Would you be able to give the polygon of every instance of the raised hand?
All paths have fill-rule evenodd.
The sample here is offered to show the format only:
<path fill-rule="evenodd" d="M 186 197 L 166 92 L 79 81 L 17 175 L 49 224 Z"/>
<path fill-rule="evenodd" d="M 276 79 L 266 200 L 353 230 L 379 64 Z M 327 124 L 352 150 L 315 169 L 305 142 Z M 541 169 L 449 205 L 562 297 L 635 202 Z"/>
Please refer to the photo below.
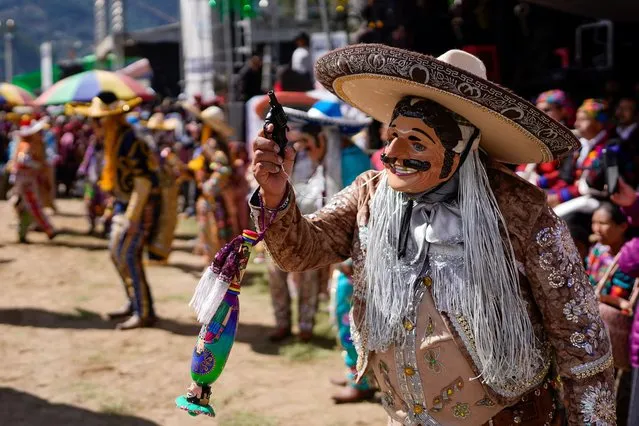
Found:
<path fill-rule="evenodd" d="M 293 148 L 289 146 L 286 147 L 284 158 L 278 155 L 280 149 L 276 143 L 265 137 L 264 131 L 261 131 L 253 144 L 253 161 L 252 168 L 254 177 L 261 188 L 261 194 L 265 204 L 265 207 L 273 209 L 278 207 L 286 194 L 289 177 L 292 171 L 295 156 L 295 152 Z M 272 130 L 267 128 L 268 131 Z"/>

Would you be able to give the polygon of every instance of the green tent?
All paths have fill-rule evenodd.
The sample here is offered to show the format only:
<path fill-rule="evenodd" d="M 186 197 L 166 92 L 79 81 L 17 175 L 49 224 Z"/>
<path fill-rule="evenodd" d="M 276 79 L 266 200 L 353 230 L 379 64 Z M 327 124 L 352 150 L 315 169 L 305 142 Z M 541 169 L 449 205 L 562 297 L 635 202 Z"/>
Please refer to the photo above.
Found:
<path fill-rule="evenodd" d="M 41 71 L 33 71 L 35 72 L 26 73 L 14 76 L 11 82 L 13 84 L 31 92 L 37 94 L 41 93 Z M 81 64 L 85 71 L 103 67 L 109 69 L 110 69 L 115 55 L 110 54 L 104 62 L 98 64 L 98 62 L 95 55 L 88 55 L 81 58 L 77 61 Z M 59 81 L 63 70 L 57 65 L 53 65 L 53 83 Z M 126 58 L 126 65 L 141 59 L 136 57 Z"/>

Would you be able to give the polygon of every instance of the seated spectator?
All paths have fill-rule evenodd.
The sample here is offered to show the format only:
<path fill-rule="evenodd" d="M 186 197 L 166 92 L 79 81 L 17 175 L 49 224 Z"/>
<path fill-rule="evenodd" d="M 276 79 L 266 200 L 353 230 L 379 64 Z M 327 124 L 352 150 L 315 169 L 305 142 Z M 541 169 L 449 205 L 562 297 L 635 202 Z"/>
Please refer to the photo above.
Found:
<path fill-rule="evenodd" d="M 627 240 L 627 234 L 629 227 L 628 220 L 619 207 L 604 201 L 592 216 L 592 230 L 595 243 L 591 248 L 586 259 L 586 271 L 591 283 L 594 287 L 603 279 Z M 609 278 L 600 294 L 608 295 L 628 300 L 634 284 L 634 279 L 619 269 Z"/>
<path fill-rule="evenodd" d="M 548 202 L 552 207 L 581 196 L 601 196 L 604 183 L 602 154 L 609 137 L 606 125 L 608 121 L 607 106 L 604 102 L 593 99 L 587 99 L 578 110 L 575 123 L 575 127 L 580 137 L 581 147 L 574 161 L 567 165 L 571 172 L 564 176 L 564 182 L 558 185 L 561 189 L 552 189 L 548 191 Z"/>

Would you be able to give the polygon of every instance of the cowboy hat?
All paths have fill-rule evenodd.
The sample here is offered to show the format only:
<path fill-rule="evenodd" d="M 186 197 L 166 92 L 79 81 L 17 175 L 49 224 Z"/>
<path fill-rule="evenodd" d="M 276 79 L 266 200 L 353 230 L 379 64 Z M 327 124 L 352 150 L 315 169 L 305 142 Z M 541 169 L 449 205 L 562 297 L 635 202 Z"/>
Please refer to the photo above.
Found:
<path fill-rule="evenodd" d="M 178 126 L 178 120 L 175 118 L 165 118 L 164 114 L 160 112 L 156 112 L 145 122 L 141 124 L 145 125 L 149 130 L 174 131 Z"/>
<path fill-rule="evenodd" d="M 49 117 L 45 117 L 39 120 L 36 120 L 29 117 L 22 117 L 20 124 L 20 127 L 17 134 L 21 137 L 26 137 L 34 135 L 48 128 Z"/>
<path fill-rule="evenodd" d="M 316 124 L 323 127 L 338 127 L 341 133 L 349 135 L 354 135 L 370 124 L 372 120 L 353 108 L 337 100 L 319 100 L 307 111 L 303 111 L 286 107 L 283 108 L 291 123 L 312 124 Z"/>
<path fill-rule="evenodd" d="M 184 101 L 181 105 L 183 109 L 184 109 L 196 116 L 199 120 L 224 136 L 228 137 L 234 134 L 234 129 L 226 123 L 226 119 L 224 111 L 219 106 L 211 106 L 202 111 L 197 107 Z"/>
<path fill-rule="evenodd" d="M 516 164 L 546 162 L 566 155 L 579 146 L 579 142 L 569 129 L 554 120 L 527 101 L 507 89 L 487 80 L 485 67 L 480 59 L 464 51 L 452 50 L 436 58 L 405 50 L 377 44 L 350 45 L 328 53 L 319 59 L 316 65 L 317 80 L 328 89 L 346 102 L 382 122 L 389 123 L 395 106 L 405 95 L 430 99 L 464 117 L 481 130 L 481 147 L 497 161 Z"/>
<path fill-rule="evenodd" d="M 138 97 L 127 101 L 119 100 L 117 98 L 112 92 L 102 92 L 93 98 L 90 104 L 67 104 L 65 107 L 65 114 L 70 115 L 76 114 L 94 118 L 100 118 L 108 116 L 119 115 L 125 114 L 131 112 L 131 110 L 142 102 L 142 98 Z"/>

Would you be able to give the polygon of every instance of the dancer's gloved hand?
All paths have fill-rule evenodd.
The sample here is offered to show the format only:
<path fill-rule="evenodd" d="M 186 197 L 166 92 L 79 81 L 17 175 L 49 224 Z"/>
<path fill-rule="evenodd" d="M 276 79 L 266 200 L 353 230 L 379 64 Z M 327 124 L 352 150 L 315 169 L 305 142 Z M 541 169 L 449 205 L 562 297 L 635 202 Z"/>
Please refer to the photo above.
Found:
<path fill-rule="evenodd" d="M 295 155 L 294 149 L 287 145 L 283 159 L 279 154 L 279 148 L 277 144 L 271 140 L 266 138 L 264 131 L 261 131 L 253 143 L 253 163 L 252 168 L 255 179 L 261 188 L 260 192 L 264 201 L 265 207 L 272 209 L 278 208 L 286 194 L 289 176 L 292 172 Z"/>

